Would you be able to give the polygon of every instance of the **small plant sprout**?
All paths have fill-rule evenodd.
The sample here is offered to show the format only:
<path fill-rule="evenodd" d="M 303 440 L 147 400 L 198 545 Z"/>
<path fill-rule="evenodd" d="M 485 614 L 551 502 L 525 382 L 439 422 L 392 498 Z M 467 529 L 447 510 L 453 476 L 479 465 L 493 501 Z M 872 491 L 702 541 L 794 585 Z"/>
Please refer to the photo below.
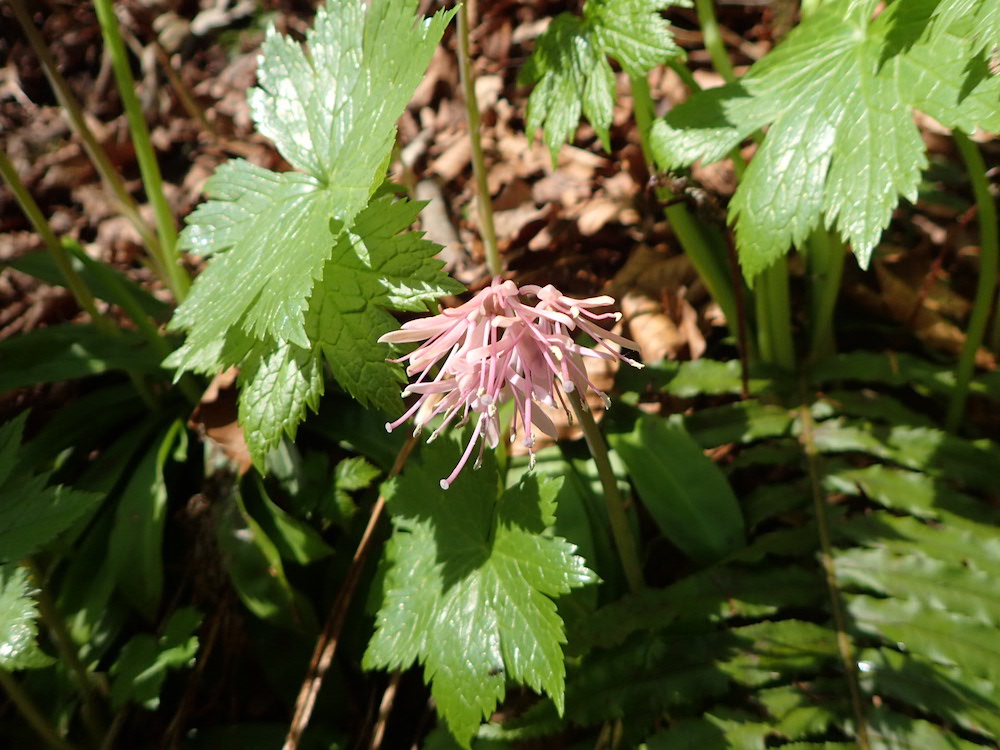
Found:
<path fill-rule="evenodd" d="M 444 415 L 427 442 L 431 441 L 458 417 L 457 427 L 475 419 L 473 433 L 463 454 L 450 476 L 440 482 L 446 490 L 467 462 L 479 440 L 478 469 L 485 447 L 496 448 L 500 438 L 499 407 L 513 399 L 516 413 L 509 428 L 513 442 L 520 421 L 533 467 L 534 427 L 554 439 L 558 436 L 554 423 L 537 404 L 562 407 L 568 415 L 572 412 L 565 395 L 576 393 L 582 404 L 588 389 L 598 394 L 607 408 L 611 400 L 587 376 L 584 357 L 623 361 L 638 368 L 643 365 L 619 353 L 611 344 L 636 350 L 633 341 L 599 327 L 599 321 L 620 319 L 620 313 L 595 312 L 614 303 L 610 295 L 577 300 L 566 296 L 553 286 L 518 285 L 498 278 L 462 306 L 444 310 L 436 316 L 407 322 L 398 330 L 382 335 L 379 342 L 395 344 L 422 342 L 416 349 L 395 361 L 407 363 L 407 374 L 417 379 L 403 390 L 403 395 L 418 394 L 418 398 L 397 421 L 385 424 L 389 433 L 413 417 L 416 436 L 435 416 Z M 596 348 L 578 345 L 571 335 L 579 329 L 595 340 Z"/>

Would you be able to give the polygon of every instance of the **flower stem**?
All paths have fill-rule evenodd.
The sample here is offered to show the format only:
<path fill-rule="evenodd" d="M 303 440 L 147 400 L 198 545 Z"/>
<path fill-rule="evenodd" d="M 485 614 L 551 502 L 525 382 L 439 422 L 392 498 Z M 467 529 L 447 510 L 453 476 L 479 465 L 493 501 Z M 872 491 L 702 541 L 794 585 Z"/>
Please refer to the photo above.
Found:
<path fill-rule="evenodd" d="M 46 745 L 57 750 L 76 750 L 72 744 L 60 736 L 18 681 L 9 671 L 0 668 L 0 686 L 25 720 Z"/>
<path fill-rule="evenodd" d="M 190 278 L 180 263 L 180 258 L 177 252 L 177 232 L 172 213 L 163 191 L 162 178 L 151 142 L 148 127 L 137 95 L 128 57 L 111 0 L 95 0 L 95 6 L 104 41 L 109 53 L 119 92 L 125 111 L 146 194 L 155 214 L 158 239 L 158 264 L 166 274 L 164 279 L 178 302 L 182 302 L 190 289 Z"/>
<path fill-rule="evenodd" d="M 496 276 L 500 274 L 503 267 L 498 248 L 493 217 L 493 211 L 487 179 L 487 173 L 482 147 L 480 127 L 480 116 L 475 90 L 475 81 L 469 54 L 469 25 L 467 3 L 463 2 L 459 5 L 458 15 L 458 33 L 457 46 L 459 69 L 467 116 L 472 153 L 472 165 L 477 187 L 477 202 L 480 230 L 486 256 L 487 265 L 491 275 Z"/>
<path fill-rule="evenodd" d="M 961 130 L 954 130 L 953 137 L 968 171 L 976 201 L 980 234 L 980 264 L 977 288 L 963 346 L 957 367 L 955 388 L 951 396 L 946 419 L 946 429 L 952 433 L 956 430 L 964 413 L 970 382 L 974 371 L 976 354 L 983 341 L 990 310 L 995 295 L 998 266 L 998 229 L 996 205 L 990 191 L 986 175 L 986 166 L 978 147 Z"/>
<path fill-rule="evenodd" d="M 576 416 L 583 430 L 584 436 L 596 466 L 604 492 L 604 497 L 612 533 L 630 591 L 636 592 L 645 587 L 641 564 L 633 536 L 629 527 L 622 497 L 610 464 L 607 446 L 588 406 L 580 403 L 579 398 L 569 397 Z"/>

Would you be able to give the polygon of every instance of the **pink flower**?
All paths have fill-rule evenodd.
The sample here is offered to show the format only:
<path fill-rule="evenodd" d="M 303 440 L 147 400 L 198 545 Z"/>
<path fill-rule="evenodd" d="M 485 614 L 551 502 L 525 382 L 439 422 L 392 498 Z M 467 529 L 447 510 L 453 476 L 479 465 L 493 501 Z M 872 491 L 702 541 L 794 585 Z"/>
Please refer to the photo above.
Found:
<path fill-rule="evenodd" d="M 443 419 L 428 441 L 432 440 L 457 418 L 459 427 L 474 419 L 474 431 L 453 473 L 440 483 L 447 490 L 470 457 L 477 440 L 480 445 L 476 468 L 480 464 L 485 447 L 496 448 L 500 438 L 499 406 L 513 399 L 516 414 L 510 428 L 511 440 L 520 418 L 533 464 L 534 427 L 556 439 L 556 426 L 537 404 L 560 405 L 569 414 L 570 410 L 563 394 L 577 393 L 582 403 L 588 388 L 598 393 L 607 407 L 610 399 L 588 379 L 583 358 L 619 359 L 639 368 L 640 364 L 620 355 L 608 342 L 635 349 L 636 344 L 597 325 L 597 321 L 620 318 L 620 313 L 596 313 L 592 310 L 613 304 L 613 298 L 606 296 L 578 300 L 564 296 L 554 286 L 527 285 L 519 288 L 513 282 L 497 279 L 460 307 L 443 310 L 439 315 L 405 323 L 400 329 L 381 336 L 380 343 L 423 342 L 417 349 L 395 361 L 407 363 L 407 375 L 418 377 L 402 393 L 420 395 L 413 405 L 396 421 L 385 425 L 390 432 L 413 416 L 416 436 L 432 418 L 443 414 Z M 597 350 L 575 344 L 570 334 L 581 329 L 597 342 Z M 538 301 L 531 305 L 523 297 L 533 297 Z"/>

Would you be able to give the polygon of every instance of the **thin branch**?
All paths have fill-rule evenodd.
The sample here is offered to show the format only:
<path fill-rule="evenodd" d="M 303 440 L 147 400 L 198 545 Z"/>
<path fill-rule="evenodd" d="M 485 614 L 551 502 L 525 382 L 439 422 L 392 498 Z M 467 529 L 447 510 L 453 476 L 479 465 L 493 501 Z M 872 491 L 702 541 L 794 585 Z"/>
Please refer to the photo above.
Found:
<path fill-rule="evenodd" d="M 378 717 L 374 728 L 369 746 L 369 750 L 380 750 L 384 738 L 389 716 L 391 712 L 401 679 L 402 671 L 396 670 L 392 675 L 389 684 L 383 694 L 382 700 L 380 704 Z"/>
<path fill-rule="evenodd" d="M 292 720 L 282 750 L 297 750 L 309 721 L 324 678 L 332 662 L 354 593 L 362 573 L 366 557 L 375 538 L 375 531 L 385 508 L 385 498 L 380 495 L 372 509 L 368 523 L 352 559 L 352 563 L 329 614 L 322 633 L 317 641 L 307 673 L 298 695 Z M 411 435 L 402 446 L 388 475 L 389 479 L 399 474 L 416 443 L 416 438 Z"/>
<path fill-rule="evenodd" d="M 800 382 L 801 398 L 800 416 L 802 428 L 799 439 L 807 460 L 809 481 L 814 507 L 814 515 L 820 543 L 820 559 L 829 596 L 836 635 L 838 651 L 847 684 L 856 726 L 856 739 L 860 750 L 870 750 L 863 699 L 858 682 L 856 662 L 852 641 L 848 632 L 847 617 L 843 607 L 841 592 L 837 583 L 830 532 L 826 510 L 826 504 L 819 477 L 818 452 L 814 439 L 814 425 L 807 398 L 807 388 L 804 379 Z"/>
<path fill-rule="evenodd" d="M 25 720 L 46 745 L 57 750 L 76 750 L 75 746 L 60 736 L 18 681 L 7 670 L 0 668 L 0 685 Z"/>

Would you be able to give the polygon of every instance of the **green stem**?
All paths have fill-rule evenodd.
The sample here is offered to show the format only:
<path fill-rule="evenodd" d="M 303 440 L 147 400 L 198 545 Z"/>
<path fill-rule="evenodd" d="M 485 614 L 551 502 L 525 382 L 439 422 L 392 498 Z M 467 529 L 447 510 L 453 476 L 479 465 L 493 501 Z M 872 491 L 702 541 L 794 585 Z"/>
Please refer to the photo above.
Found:
<path fill-rule="evenodd" d="M 106 333 L 113 335 L 118 333 L 117 326 L 98 311 L 95 298 L 84 281 L 76 272 L 68 253 L 54 233 L 41 210 L 21 180 L 6 154 L 0 150 L 0 175 L 7 183 L 20 207 L 49 250 L 56 265 L 65 278 L 67 286 L 80 307 L 90 315 L 96 327 Z"/>
<path fill-rule="evenodd" d="M 712 0 L 696 0 L 695 4 L 705 46 L 708 51 L 714 67 L 727 83 L 735 82 L 737 77 L 730 61 L 722 39 L 720 29 L 715 14 Z"/>
<path fill-rule="evenodd" d="M 72 259 L 65 246 L 56 236 L 41 210 L 21 180 L 4 152 L 0 151 L 0 175 L 6 181 L 19 205 L 45 244 L 66 282 L 67 287 L 80 307 L 89 314 L 95 327 L 105 335 L 112 337 L 121 335 L 116 323 L 98 311 L 95 298 L 86 283 L 75 270 Z M 139 373 L 129 369 L 127 374 L 143 401 L 151 408 L 155 407 L 156 402 Z M 167 352 L 166 345 L 154 328 L 151 342 L 165 357 Z"/>
<path fill-rule="evenodd" d="M 587 444 L 595 463 L 602 486 L 612 534 L 629 587 L 632 592 L 636 592 L 645 587 L 641 564 L 633 536 L 629 527 L 622 497 L 610 463 L 607 446 L 588 406 L 580 403 L 579 399 L 571 396 L 569 399 L 583 431 Z"/>
<path fill-rule="evenodd" d="M 761 356 L 764 361 L 790 371 L 795 368 L 795 355 L 792 334 L 789 296 L 787 259 L 783 256 L 757 276 L 755 294 L 758 332 Z"/>
<path fill-rule="evenodd" d="M 0 668 L 0 685 L 25 720 L 46 745 L 57 750 L 77 750 L 74 746 L 60 736 L 18 681 L 11 673 L 4 669 Z"/>
<path fill-rule="evenodd" d="M 477 187 L 477 203 L 481 235 L 485 250 L 487 265 L 492 276 L 500 275 L 503 267 L 498 248 L 494 225 L 492 204 L 487 179 L 487 174 L 481 141 L 480 118 L 475 90 L 475 81 L 469 54 L 469 26 L 467 6 L 464 2 L 459 5 L 458 16 L 458 38 L 457 42 L 459 70 L 466 110 L 472 151 L 472 164 Z"/>
<path fill-rule="evenodd" d="M 738 319 L 736 302 L 725 260 L 716 253 L 685 204 L 670 201 L 674 196 L 663 187 L 657 191 L 658 197 L 665 206 L 664 211 L 667 219 L 682 248 L 722 311 L 729 325 L 735 327 Z M 655 172 L 655 164 L 649 143 L 649 133 L 652 126 L 654 109 L 647 79 L 642 75 L 630 75 L 635 116 L 640 136 L 640 144 L 650 173 Z"/>
<path fill-rule="evenodd" d="M 980 234 L 980 266 L 976 293 L 956 374 L 956 383 L 949 405 L 946 420 L 946 430 L 953 432 L 957 429 L 964 413 L 970 382 L 974 371 L 976 354 L 983 341 L 986 327 L 996 288 L 998 265 L 998 230 L 996 206 L 986 176 L 986 167 L 978 147 L 960 130 L 954 130 L 953 137 L 968 171 L 976 201 Z"/>
<path fill-rule="evenodd" d="M 100 709 L 94 693 L 94 684 L 88 671 L 80 660 L 76 644 L 55 604 L 49 595 L 43 573 L 34 560 L 28 559 L 23 562 L 37 586 L 36 599 L 40 618 L 50 634 L 63 661 L 75 678 L 83 706 L 82 714 L 88 730 L 95 743 L 99 743 L 106 730 L 100 717 Z"/>
<path fill-rule="evenodd" d="M 141 216 L 138 205 L 129 193 L 120 174 L 113 165 L 108 155 L 88 125 L 83 111 L 58 69 L 41 36 L 35 27 L 24 5 L 23 0 L 9 0 L 9 5 L 36 55 L 61 107 L 73 130 L 80 139 L 103 182 L 107 187 L 118 209 L 136 229 L 145 245 L 149 250 L 153 266 L 158 276 L 166 282 L 168 278 L 167 269 L 160 265 L 161 252 L 158 237 Z"/>
<path fill-rule="evenodd" d="M 845 248 L 838 238 L 828 231 L 817 229 L 810 238 L 807 260 L 810 292 L 811 317 L 810 322 L 811 330 L 809 359 L 814 362 L 834 352 L 833 323 L 833 315 L 839 294 L 846 255 Z"/>
<path fill-rule="evenodd" d="M 151 142 L 148 127 L 137 95 L 128 57 L 111 0 L 94 0 L 98 18 L 106 46 L 109 52 L 120 95 L 125 111 L 146 194 L 153 208 L 156 219 L 159 253 L 158 262 L 167 274 L 165 280 L 178 303 L 183 301 L 190 287 L 190 278 L 181 264 L 177 248 L 177 233 L 172 213 L 163 191 L 162 178 Z"/>
<path fill-rule="evenodd" d="M 814 439 L 814 426 L 806 396 L 806 385 L 804 379 L 800 384 L 802 403 L 800 409 L 801 430 L 800 443 L 806 455 L 810 488 L 813 501 L 815 518 L 820 544 L 820 559 L 831 605 L 831 610 L 837 637 L 837 646 L 848 689 L 856 726 L 856 738 L 859 750 L 870 750 L 863 699 L 858 682 L 854 651 L 848 630 L 846 614 L 843 607 L 842 596 L 837 583 L 830 531 L 826 511 L 826 505 L 821 486 L 818 463 L 818 452 Z"/>

